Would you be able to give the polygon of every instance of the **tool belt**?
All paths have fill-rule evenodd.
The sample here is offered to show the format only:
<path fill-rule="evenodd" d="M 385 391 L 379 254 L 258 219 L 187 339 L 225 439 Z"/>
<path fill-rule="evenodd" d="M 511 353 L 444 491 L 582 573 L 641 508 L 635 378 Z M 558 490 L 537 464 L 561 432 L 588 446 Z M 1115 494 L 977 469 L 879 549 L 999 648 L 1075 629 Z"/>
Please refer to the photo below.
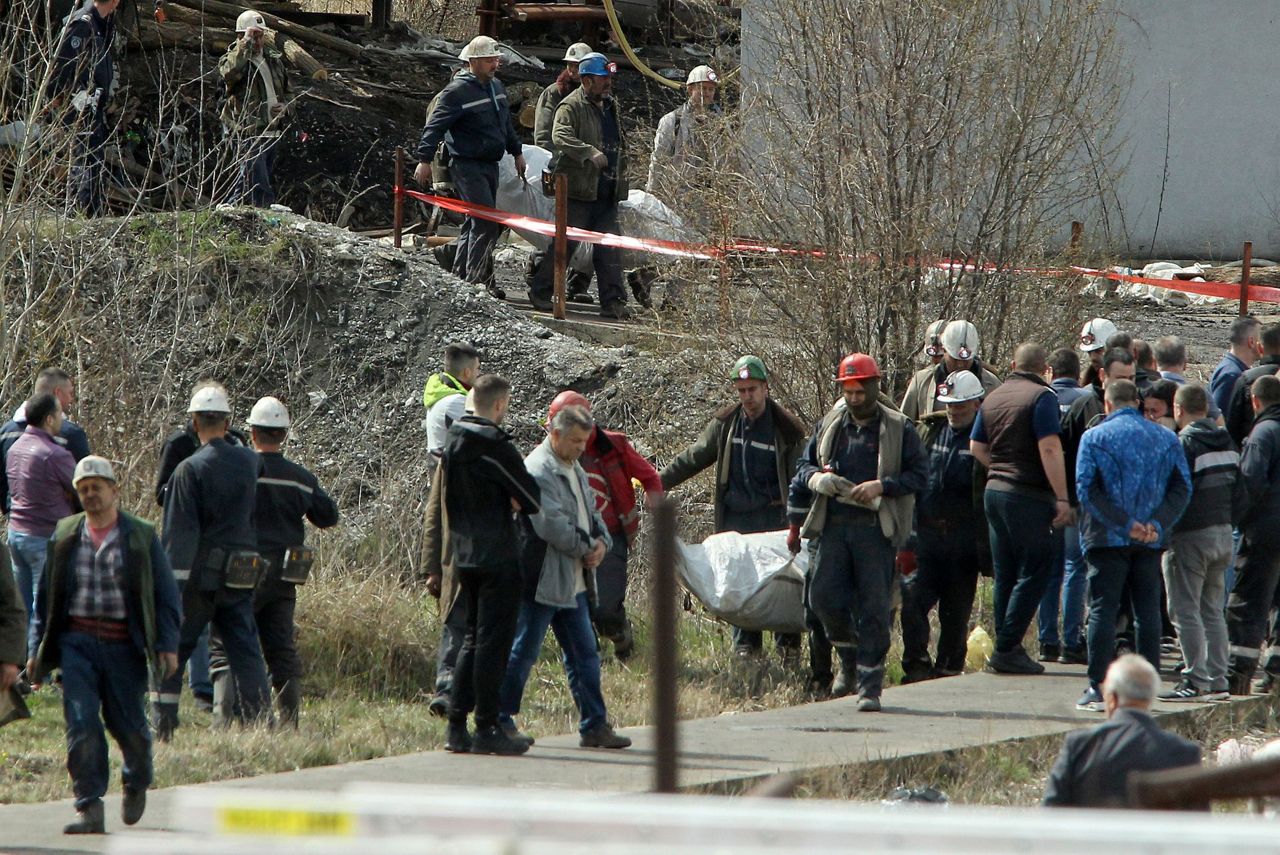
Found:
<path fill-rule="evenodd" d="M 285 550 L 281 559 L 280 574 L 281 581 L 287 582 L 297 585 L 302 585 L 306 583 L 311 569 L 314 563 L 314 550 L 304 546 L 295 546 Z"/>
<path fill-rule="evenodd" d="M 233 589 L 255 589 L 266 570 L 267 563 L 258 553 L 250 551 L 234 551 L 227 558 L 225 568 L 225 587 Z"/>

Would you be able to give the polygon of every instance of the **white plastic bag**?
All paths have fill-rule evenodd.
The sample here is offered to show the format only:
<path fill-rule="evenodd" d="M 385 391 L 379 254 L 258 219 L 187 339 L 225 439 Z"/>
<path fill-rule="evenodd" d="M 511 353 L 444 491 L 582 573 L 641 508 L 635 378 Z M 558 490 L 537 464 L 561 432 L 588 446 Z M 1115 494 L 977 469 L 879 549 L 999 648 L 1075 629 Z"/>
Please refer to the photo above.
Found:
<path fill-rule="evenodd" d="M 711 536 L 701 544 L 677 543 L 677 577 L 683 586 L 715 616 L 744 629 L 791 633 L 804 632 L 803 587 L 809 552 L 803 549 L 794 557 L 786 548 L 786 530 L 753 534 L 726 532 Z"/>

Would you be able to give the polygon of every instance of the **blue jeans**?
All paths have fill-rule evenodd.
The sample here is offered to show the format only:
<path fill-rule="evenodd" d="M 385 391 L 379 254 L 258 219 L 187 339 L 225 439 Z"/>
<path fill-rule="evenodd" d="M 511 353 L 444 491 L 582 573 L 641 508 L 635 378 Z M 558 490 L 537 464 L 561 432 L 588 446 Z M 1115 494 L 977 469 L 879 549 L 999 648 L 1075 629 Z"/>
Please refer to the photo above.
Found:
<path fill-rule="evenodd" d="M 15 531 L 9 527 L 8 537 L 13 575 L 23 601 L 28 619 L 31 617 L 38 588 L 41 583 L 47 552 L 49 538 Z M 38 639 L 28 638 L 28 656 L 33 656 Z"/>
<path fill-rule="evenodd" d="M 232 204 L 242 204 L 247 202 L 256 207 L 265 208 L 275 203 L 276 196 L 271 184 L 272 175 L 280 138 L 270 138 L 260 139 L 250 138 L 240 140 L 244 158 L 239 167 L 239 173 L 228 200 Z"/>
<path fill-rule="evenodd" d="M 125 787 L 144 791 L 152 782 L 151 738 L 144 703 L 148 682 L 147 663 L 132 642 L 106 642 L 85 633 L 67 632 L 60 641 L 63 701 L 68 751 L 67 767 L 72 779 L 76 809 L 81 810 L 104 796 L 109 784 L 108 752 L 102 721 L 120 748 L 123 758 L 122 778 Z"/>
<path fill-rule="evenodd" d="M 1063 529 L 1064 544 L 1063 558 L 1058 570 L 1051 579 L 1040 604 L 1038 622 L 1038 640 L 1043 645 L 1061 645 L 1072 650 L 1084 649 L 1084 635 L 1085 601 L 1087 590 L 1087 566 L 1084 562 L 1079 530 L 1076 526 Z M 1061 604 L 1062 632 L 1058 632 L 1059 605 Z"/>
<path fill-rule="evenodd" d="M 1161 552 L 1155 549 L 1137 545 L 1121 547 L 1090 548 L 1085 555 L 1089 566 L 1088 673 L 1090 684 L 1101 686 L 1115 653 L 1116 620 L 1127 583 L 1132 598 L 1137 652 L 1145 657 L 1158 671 L 1160 663 L 1162 621 L 1160 612 L 1161 590 Z"/>
<path fill-rule="evenodd" d="M 988 519 L 994 570 L 993 610 L 996 632 L 995 651 L 1006 653 L 1019 647 L 1055 570 L 1060 565 L 1063 546 L 1062 531 L 1051 528 L 1056 506 L 1050 501 L 1042 501 L 1017 493 L 987 488 L 984 501 Z"/>
<path fill-rule="evenodd" d="M 189 672 L 188 677 L 189 686 L 193 694 L 209 699 L 213 697 L 213 687 L 210 673 L 209 630 L 207 626 L 200 636 L 193 650 L 188 663 Z"/>
<path fill-rule="evenodd" d="M 539 656 L 548 627 L 552 630 L 562 651 L 562 660 L 571 692 L 580 714 L 579 731 L 584 733 L 608 720 L 601 686 L 600 661 L 586 593 L 577 594 L 577 606 L 571 609 L 550 607 L 528 600 L 522 600 L 515 638 L 500 693 L 499 722 L 508 723 L 519 713 L 524 689 L 532 669 Z"/>

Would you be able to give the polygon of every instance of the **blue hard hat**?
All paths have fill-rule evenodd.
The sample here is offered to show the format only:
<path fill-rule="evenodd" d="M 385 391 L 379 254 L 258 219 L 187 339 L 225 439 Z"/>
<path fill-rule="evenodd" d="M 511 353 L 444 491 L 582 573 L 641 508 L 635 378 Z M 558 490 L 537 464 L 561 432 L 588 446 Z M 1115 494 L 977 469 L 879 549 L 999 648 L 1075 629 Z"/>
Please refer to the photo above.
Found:
<path fill-rule="evenodd" d="M 580 76 L 602 76 L 607 77 L 616 71 L 616 65 L 610 62 L 606 56 L 597 52 L 592 52 L 583 57 L 579 62 L 578 72 Z"/>

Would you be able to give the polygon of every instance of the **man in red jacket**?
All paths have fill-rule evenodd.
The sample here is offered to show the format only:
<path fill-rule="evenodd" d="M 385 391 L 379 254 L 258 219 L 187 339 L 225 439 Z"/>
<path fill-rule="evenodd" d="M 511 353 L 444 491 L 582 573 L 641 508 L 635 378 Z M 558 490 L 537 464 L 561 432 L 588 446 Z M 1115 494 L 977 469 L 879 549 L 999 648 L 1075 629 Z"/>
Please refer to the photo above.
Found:
<path fill-rule="evenodd" d="M 593 612 L 593 621 L 599 634 L 612 640 L 618 660 L 630 658 L 634 645 L 631 626 L 625 611 L 626 574 L 629 551 L 639 529 L 639 511 L 633 479 L 641 483 L 649 505 L 663 495 L 661 480 L 652 464 L 635 450 L 624 433 L 602 429 L 597 425 L 579 462 L 585 470 L 595 498 L 596 504 L 614 543 L 596 570 L 597 603 Z M 591 412 L 591 403 L 579 393 L 569 390 L 557 395 L 548 408 L 547 425 L 564 406 L 581 406 Z"/>

